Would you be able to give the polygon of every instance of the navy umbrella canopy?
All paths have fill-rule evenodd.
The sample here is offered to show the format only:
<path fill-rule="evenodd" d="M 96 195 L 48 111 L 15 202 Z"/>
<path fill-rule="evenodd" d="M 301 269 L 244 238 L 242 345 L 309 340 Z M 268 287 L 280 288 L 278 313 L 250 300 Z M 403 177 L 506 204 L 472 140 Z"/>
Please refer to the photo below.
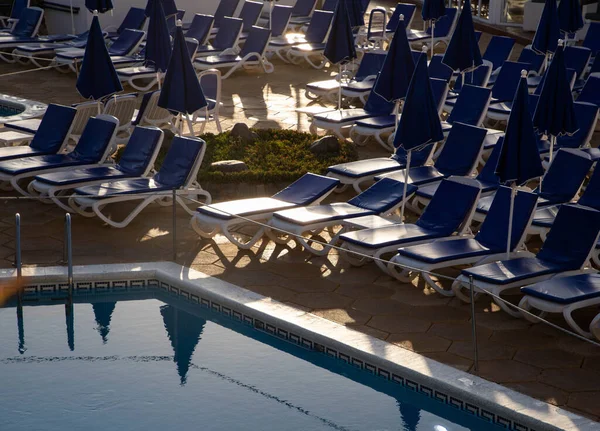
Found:
<path fill-rule="evenodd" d="M 116 302 L 105 302 L 101 303 L 96 303 L 92 304 L 93 311 L 95 319 L 97 325 L 97 329 L 102 338 L 104 344 L 107 342 L 108 335 L 110 331 L 110 325 L 113 313 L 116 306 Z"/>
<path fill-rule="evenodd" d="M 347 8 L 351 25 L 352 28 L 364 26 L 365 24 L 364 19 L 364 15 L 365 11 L 363 2 L 360 0 L 345 0 L 348 4 Z"/>
<path fill-rule="evenodd" d="M 483 62 L 474 28 L 470 1 L 464 1 L 461 13 L 459 17 L 457 25 L 453 33 L 449 44 L 443 57 L 442 62 L 447 65 L 454 71 L 460 71 L 464 78 L 464 73 L 472 71 L 484 63 Z"/>
<path fill-rule="evenodd" d="M 431 55 L 433 58 L 433 44 L 435 24 L 436 21 L 446 14 L 445 0 L 424 0 L 422 6 L 422 18 L 425 22 L 430 21 L 431 23 Z"/>
<path fill-rule="evenodd" d="M 547 55 L 556 51 L 560 34 L 559 21 L 557 9 L 556 0 L 546 0 L 544 7 L 532 44 L 532 49 L 539 54 Z"/>
<path fill-rule="evenodd" d="M 567 75 L 567 71 L 564 60 L 564 51 L 561 41 L 546 73 L 542 88 L 533 118 L 533 124 L 537 131 L 542 134 L 551 136 L 550 153 L 550 161 L 552 160 L 553 148 L 555 143 L 556 137 L 564 135 L 573 135 L 578 129 L 578 125 L 573 103 L 573 97 Z"/>
<path fill-rule="evenodd" d="M 85 6 L 90 12 L 97 11 L 100 13 L 105 13 L 113 9 L 113 5 L 112 0 L 85 0 Z"/>
<path fill-rule="evenodd" d="M 170 35 L 161 1 L 151 1 L 151 6 L 145 50 L 145 60 L 144 62 L 146 66 L 154 67 L 156 72 L 165 72 L 167 68 L 172 52 Z"/>
<path fill-rule="evenodd" d="M 90 99 L 98 101 L 98 114 L 101 110 L 100 100 L 123 90 L 122 86 L 108 52 L 99 22 L 97 12 L 95 12 L 90 29 L 84 56 L 76 85 L 77 90 L 83 98 Z"/>
<path fill-rule="evenodd" d="M 172 15 L 177 14 L 178 10 L 174 0 L 148 0 L 145 10 L 145 15 L 149 17 L 152 12 L 152 3 L 156 2 L 160 2 L 162 6 L 165 16 L 168 17 Z"/>
<path fill-rule="evenodd" d="M 398 401 L 401 418 L 403 422 L 404 430 L 407 431 L 416 431 L 420 421 L 420 415 L 421 409 L 410 404 Z"/>
<path fill-rule="evenodd" d="M 181 26 L 181 21 L 178 20 L 175 35 L 175 39 L 171 56 L 158 102 L 159 106 L 175 113 L 189 115 L 202 108 L 207 107 L 207 102 L 190 58 Z M 191 121 L 188 116 L 188 124 L 190 128 L 190 133 L 193 133 Z M 180 135 L 182 130 L 182 125 L 180 120 Z"/>
<path fill-rule="evenodd" d="M 407 93 L 403 110 L 394 139 L 394 145 L 397 149 L 401 145 L 407 152 L 407 156 L 405 172 L 404 197 L 401 209 L 401 220 L 404 214 L 408 174 L 410 167 L 411 151 L 420 149 L 432 144 L 442 141 L 444 137 L 436 103 L 432 92 L 427 65 L 427 55 L 424 51 L 419 57 Z"/>
<path fill-rule="evenodd" d="M 543 176 L 544 172 L 537 146 L 537 140 L 529 108 L 529 95 L 527 81 L 527 71 L 523 70 L 517 91 L 514 99 L 496 169 L 496 173 L 502 183 L 509 183 L 512 189 L 511 196 L 507 242 L 507 259 L 509 257 L 511 242 L 512 222 L 514 207 L 514 201 L 517 191 L 516 186 L 523 184 L 532 179 Z"/>
<path fill-rule="evenodd" d="M 568 38 L 568 35 L 576 32 L 582 28 L 584 24 L 582 15 L 582 11 L 579 0 L 561 0 L 558 6 L 558 11 L 557 9 L 560 30 L 565 33 L 565 38 Z"/>
<path fill-rule="evenodd" d="M 357 58 L 357 55 L 354 42 L 354 37 L 348 12 L 346 0 L 339 0 L 337 3 L 330 32 L 324 50 L 324 56 L 333 64 L 338 64 L 340 72 L 340 84 L 338 102 L 338 109 L 342 109 L 341 108 L 342 65 L 352 60 Z"/>

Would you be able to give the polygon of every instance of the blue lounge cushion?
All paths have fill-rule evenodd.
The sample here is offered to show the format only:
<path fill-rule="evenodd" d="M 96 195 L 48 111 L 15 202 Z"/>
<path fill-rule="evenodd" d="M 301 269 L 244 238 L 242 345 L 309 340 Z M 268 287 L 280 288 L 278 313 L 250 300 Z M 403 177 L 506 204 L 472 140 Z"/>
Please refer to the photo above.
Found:
<path fill-rule="evenodd" d="M 325 112 L 325 113 L 315 115 L 313 118 L 318 120 L 321 122 L 325 122 L 337 124 L 349 123 L 353 123 L 354 121 L 359 120 L 373 116 L 373 113 L 368 112 L 364 109 L 358 108 L 353 109 L 345 109 Z"/>
<path fill-rule="evenodd" d="M 423 166 L 419 167 L 411 167 L 408 171 L 408 184 L 417 186 L 429 183 L 430 182 L 446 178 L 446 176 L 433 166 Z M 385 179 L 385 178 L 405 182 L 406 169 L 401 169 L 383 177 L 375 177 L 376 180 Z"/>
<path fill-rule="evenodd" d="M 37 118 L 21 120 L 3 124 L 6 128 L 23 132 L 33 134 L 35 134 L 41 123 L 41 119 Z"/>
<path fill-rule="evenodd" d="M 0 172 L 11 175 L 19 175 L 46 169 L 62 167 L 71 167 L 89 164 L 88 162 L 75 158 L 70 154 L 53 154 L 49 155 L 44 155 L 4 161 L 0 162 Z"/>
<path fill-rule="evenodd" d="M 372 211 L 378 214 L 387 212 L 397 205 L 403 200 L 404 194 L 404 184 L 391 179 L 386 178 L 377 182 L 361 193 L 350 200 L 348 204 Z M 416 187 L 409 184 L 406 189 L 406 196 L 407 198 L 416 192 Z"/>
<path fill-rule="evenodd" d="M 377 129 L 385 129 L 394 128 L 396 123 L 396 116 L 392 114 L 393 115 L 380 116 L 368 118 L 362 120 L 356 121 L 356 126 L 359 127 Z"/>
<path fill-rule="evenodd" d="M 271 213 L 295 206 L 294 204 L 269 197 L 263 197 L 259 198 L 253 198 L 243 199 L 213 204 L 196 208 L 198 213 L 224 220 L 232 220 L 239 216 L 244 217 L 248 217 L 260 214 L 267 214 Z"/>
<path fill-rule="evenodd" d="M 6 147 L 0 148 L 0 161 L 16 159 L 23 157 L 28 157 L 48 154 L 48 152 L 34 149 L 29 146 L 13 146 L 11 147 Z"/>
<path fill-rule="evenodd" d="M 127 179 L 109 182 L 98 185 L 94 185 L 79 187 L 75 189 L 75 193 L 88 197 L 101 198 L 109 197 L 112 195 L 139 194 L 138 193 L 154 192 L 172 190 L 174 187 L 157 182 L 154 178 L 135 178 L 133 179 Z"/>
<path fill-rule="evenodd" d="M 392 246 L 400 246 L 403 244 L 412 242 L 416 240 L 424 240 L 438 238 L 439 234 L 435 231 L 423 228 L 414 224 L 396 224 L 398 225 L 386 226 L 374 229 L 366 229 L 345 233 L 340 236 L 340 240 L 366 248 L 375 249 Z"/>
<path fill-rule="evenodd" d="M 521 288 L 521 292 L 527 295 L 553 302 L 561 304 L 570 304 L 591 299 L 600 297 L 600 274 L 595 273 L 593 274 L 584 274 L 566 277 L 555 278 L 529 286 Z"/>
<path fill-rule="evenodd" d="M 535 214 L 532 224 L 536 226 L 550 228 L 554 221 L 558 212 L 559 206 L 549 206 L 547 207 L 538 209 Z"/>
<path fill-rule="evenodd" d="M 66 139 L 74 119 L 77 112 L 75 108 L 54 104 L 50 104 L 47 109 L 41 122 L 30 144 L 30 148 L 49 154 L 59 151 Z"/>
<path fill-rule="evenodd" d="M 368 175 L 376 175 L 401 169 L 406 165 L 393 158 L 387 158 L 378 158 L 361 160 L 332 166 L 327 169 L 328 172 L 331 172 L 354 178 L 359 178 Z"/>
<path fill-rule="evenodd" d="M 49 173 L 36 176 L 34 179 L 43 183 L 55 186 L 64 186 L 92 180 L 112 180 L 131 177 L 131 175 L 121 170 L 116 166 L 107 165 L 109 166 L 100 166 L 89 168 L 73 169 L 60 172 Z"/>
<path fill-rule="evenodd" d="M 472 238 L 463 238 L 453 240 L 433 242 L 432 243 L 417 245 L 399 249 L 398 253 L 402 256 L 410 258 L 431 264 L 449 261 L 457 259 L 470 258 L 479 256 L 483 257 L 490 252 L 489 248 L 485 247 L 476 240 Z"/>
<path fill-rule="evenodd" d="M 339 184 L 339 180 L 336 179 L 310 173 L 307 173 L 290 185 L 272 196 L 273 198 L 297 205 L 301 206 L 308 205 L 328 193 Z"/>
<path fill-rule="evenodd" d="M 334 203 L 327 205 L 321 205 L 288 209 L 283 211 L 274 213 L 273 217 L 277 219 L 298 225 L 304 226 L 316 223 L 331 222 L 356 217 L 376 214 L 374 211 L 356 206 L 348 203 Z"/>
<path fill-rule="evenodd" d="M 475 281 L 476 280 L 499 285 L 506 285 L 515 282 L 520 281 L 539 276 L 547 275 L 556 273 L 570 269 L 570 268 L 560 264 L 543 260 L 534 257 L 532 258 L 521 258 L 505 261 L 495 262 L 463 270 L 462 274 L 468 277 L 472 275 Z"/>

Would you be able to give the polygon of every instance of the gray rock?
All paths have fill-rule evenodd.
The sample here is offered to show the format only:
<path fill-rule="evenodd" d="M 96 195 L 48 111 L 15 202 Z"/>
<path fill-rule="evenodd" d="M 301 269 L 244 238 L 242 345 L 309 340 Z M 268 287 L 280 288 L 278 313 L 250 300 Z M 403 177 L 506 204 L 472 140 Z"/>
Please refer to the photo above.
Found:
<path fill-rule="evenodd" d="M 328 135 L 312 143 L 309 150 L 315 154 L 320 154 L 332 152 L 339 152 L 340 146 L 338 139 L 332 135 Z"/>
<path fill-rule="evenodd" d="M 255 132 L 251 131 L 245 123 L 236 123 L 230 132 L 230 136 L 239 138 L 243 143 L 250 144 L 255 142 L 258 138 L 258 136 Z"/>
<path fill-rule="evenodd" d="M 221 172 L 238 172 L 245 171 L 249 169 L 247 165 L 243 161 L 237 160 L 225 160 L 223 161 L 219 161 L 211 163 L 211 167 Z"/>

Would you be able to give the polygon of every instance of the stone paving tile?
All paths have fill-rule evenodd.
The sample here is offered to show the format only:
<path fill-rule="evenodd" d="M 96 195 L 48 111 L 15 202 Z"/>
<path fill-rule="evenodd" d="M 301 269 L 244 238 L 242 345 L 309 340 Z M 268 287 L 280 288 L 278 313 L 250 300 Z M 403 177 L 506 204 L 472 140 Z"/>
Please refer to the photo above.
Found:
<path fill-rule="evenodd" d="M 311 292 L 309 293 L 301 293 L 296 295 L 291 301 L 298 304 L 302 305 L 311 309 L 323 309 L 342 308 L 347 306 L 352 302 L 352 298 L 331 292 L 321 292 L 315 293 Z"/>
<path fill-rule="evenodd" d="M 446 364 L 466 372 L 470 371 L 473 365 L 473 361 L 469 359 L 453 354 L 449 352 L 422 352 L 423 355 L 427 357 L 440 362 Z"/>
<path fill-rule="evenodd" d="M 518 329 L 513 330 L 496 330 L 489 341 L 501 344 L 505 344 L 520 348 L 537 348 L 550 347 L 554 345 L 556 341 L 555 337 L 539 333 L 533 333 L 526 330 Z"/>
<path fill-rule="evenodd" d="M 312 313 L 330 320 L 346 325 L 354 326 L 359 325 L 363 325 L 371 318 L 371 314 L 364 313 L 357 310 L 349 310 L 346 308 L 329 308 L 327 309 L 317 309 L 312 311 Z"/>
<path fill-rule="evenodd" d="M 539 374 L 540 369 L 536 367 L 511 360 L 480 360 L 479 365 L 479 370 L 478 375 L 482 377 L 496 382 L 503 383 L 520 382 L 535 381 Z"/>
<path fill-rule="evenodd" d="M 600 373 L 596 373 L 584 369 L 575 368 L 571 369 L 547 369 L 542 372 L 538 380 L 553 386 L 570 392 L 589 391 L 597 390 L 600 386 Z"/>
<path fill-rule="evenodd" d="M 514 348 L 507 346 L 500 345 L 486 341 L 478 341 L 478 356 L 480 360 L 507 360 L 513 358 L 516 351 Z M 453 342 L 448 351 L 459 356 L 473 360 L 474 358 L 474 348 L 471 340 L 467 341 L 457 341 Z"/>
<path fill-rule="evenodd" d="M 432 324 L 426 320 L 397 315 L 376 315 L 368 322 L 368 326 L 390 333 L 403 333 L 422 332 L 426 332 Z"/>
<path fill-rule="evenodd" d="M 452 322 L 434 323 L 428 332 L 429 333 L 443 337 L 455 341 L 470 341 L 472 338 L 472 325 L 470 321 L 468 322 Z M 493 332 L 487 328 L 481 327 L 477 327 L 477 335 L 478 341 L 483 341 L 489 339 Z"/>
<path fill-rule="evenodd" d="M 451 344 L 451 341 L 434 335 L 429 333 L 422 333 L 418 332 L 414 333 L 409 332 L 405 333 L 392 333 L 387 339 L 387 341 L 418 353 L 433 352 L 445 352 Z"/>
<path fill-rule="evenodd" d="M 595 391 L 591 392 L 583 392 L 571 394 L 568 400 L 567 406 L 578 410 L 587 414 L 592 415 L 596 420 L 600 415 L 600 404 L 599 399 L 600 395 L 600 391 Z"/>
<path fill-rule="evenodd" d="M 356 298 L 389 298 L 395 291 L 395 289 L 385 287 L 374 284 L 358 283 L 343 283 L 336 289 L 336 293 L 349 296 Z"/>
<path fill-rule="evenodd" d="M 548 349 L 533 349 L 521 348 L 516 354 L 514 358 L 515 360 L 545 369 L 556 368 L 562 369 L 569 368 L 580 368 L 583 361 L 583 357 L 578 355 L 563 351 L 564 350 L 550 348 Z M 490 341 L 495 342 L 494 337 L 497 333 L 495 333 L 492 337 Z"/>
<path fill-rule="evenodd" d="M 360 325 L 348 324 L 349 327 L 360 332 L 367 334 L 380 339 L 385 340 L 389 335 L 389 333 L 364 325 Z"/>
<path fill-rule="evenodd" d="M 568 393 L 559 389 L 540 382 L 522 382 L 518 383 L 507 383 L 506 386 L 517 391 L 552 404 L 558 406 L 562 406 L 566 404 L 568 399 Z"/>

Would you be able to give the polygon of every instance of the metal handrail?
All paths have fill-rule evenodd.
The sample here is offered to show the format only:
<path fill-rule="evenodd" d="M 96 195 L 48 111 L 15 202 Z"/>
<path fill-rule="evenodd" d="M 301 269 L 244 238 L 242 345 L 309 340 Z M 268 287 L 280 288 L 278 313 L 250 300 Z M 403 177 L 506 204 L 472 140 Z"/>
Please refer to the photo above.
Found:
<path fill-rule="evenodd" d="M 72 297 L 73 289 L 73 273 L 72 250 L 72 245 L 71 222 L 71 215 L 68 213 L 66 213 L 65 218 L 65 242 L 67 258 L 68 278 L 68 283 L 69 297 Z"/>

